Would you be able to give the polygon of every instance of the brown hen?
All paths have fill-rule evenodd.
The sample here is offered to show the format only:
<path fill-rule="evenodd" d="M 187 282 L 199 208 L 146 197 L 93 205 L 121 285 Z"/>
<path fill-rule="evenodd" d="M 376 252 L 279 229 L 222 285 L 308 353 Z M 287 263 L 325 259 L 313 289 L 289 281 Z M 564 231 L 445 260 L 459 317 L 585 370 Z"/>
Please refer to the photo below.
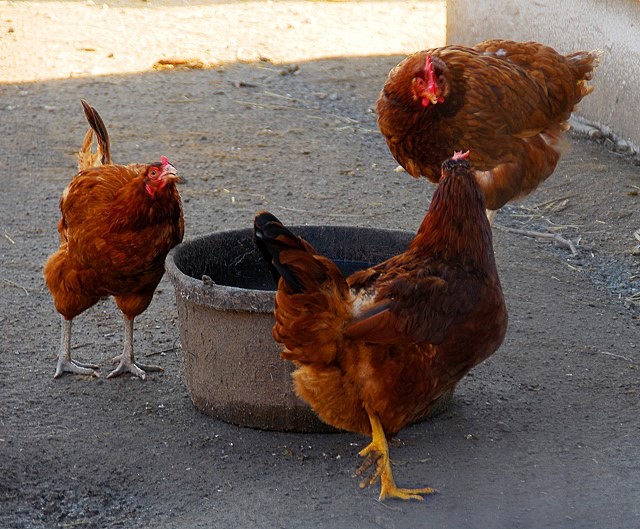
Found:
<path fill-rule="evenodd" d="M 285 346 L 282 356 L 299 366 L 293 376 L 297 394 L 311 405 L 322 420 L 338 428 L 371 436 L 373 442 L 359 453 L 377 461 L 376 471 L 369 484 L 379 478 L 381 482 L 380 498 L 422 499 L 422 495 L 435 492 L 433 488 L 403 489 L 396 486 L 392 474 L 386 438 L 395 435 L 406 425 L 426 415 L 434 402 L 457 383 L 473 367 L 496 351 L 503 341 L 507 324 L 507 313 L 493 254 L 491 229 L 484 213 L 484 203 L 469 163 L 459 154 L 443 164 L 441 180 L 419 231 L 405 252 L 378 265 L 345 278 L 332 261 L 320 255 L 305 241 L 295 236 L 267 211 L 255 217 L 255 241 L 280 278 L 275 303 L 274 338 Z"/>
<path fill-rule="evenodd" d="M 59 222 L 60 248 L 49 257 L 44 267 L 44 276 L 57 310 L 62 315 L 62 336 L 55 377 L 67 372 L 98 376 L 97 365 L 79 363 L 71 358 L 70 343 L 72 319 L 105 297 L 113 296 L 124 317 L 124 352 L 113 359 L 117 366 L 106 378 L 129 372 L 145 380 L 147 371 L 157 371 L 162 369 L 135 363 L 133 348 L 133 319 L 147 308 L 164 273 L 164 261 L 169 250 L 182 241 L 184 230 L 182 205 L 176 186 L 178 177 L 174 168 L 164 156 L 160 162 L 149 164 L 116 165 L 111 162 L 109 138 L 104 123 L 95 109 L 82 100 L 83 109 L 90 126 L 78 157 L 79 171 L 63 192 L 60 204 L 62 216 Z M 99 146 L 95 154 L 91 150 L 94 132 Z"/>
<path fill-rule="evenodd" d="M 394 158 L 414 177 L 425 176 L 435 184 L 440 179 L 440 165 L 452 150 L 471 150 L 470 158 L 488 210 L 497 210 L 508 202 L 526 196 L 553 173 L 564 147 L 563 131 L 568 128 L 567 120 L 577 103 L 593 90 L 587 83 L 598 63 L 598 53 L 582 51 L 566 55 L 560 54 L 550 47 L 534 42 L 523 43 L 503 40 L 489 40 L 472 47 L 448 46 L 426 50 L 412 54 L 391 70 L 377 102 L 378 125 Z"/>

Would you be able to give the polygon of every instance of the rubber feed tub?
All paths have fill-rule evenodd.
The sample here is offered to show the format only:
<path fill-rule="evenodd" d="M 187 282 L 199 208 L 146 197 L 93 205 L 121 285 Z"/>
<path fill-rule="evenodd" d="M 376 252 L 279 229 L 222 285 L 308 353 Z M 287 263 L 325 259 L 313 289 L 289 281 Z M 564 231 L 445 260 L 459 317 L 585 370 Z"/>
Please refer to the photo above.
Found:
<path fill-rule="evenodd" d="M 253 242 L 253 231 L 248 229 L 212 233 L 181 244 L 170 252 L 166 261 L 167 272 L 175 288 L 187 388 L 194 405 L 198 410 L 214 418 L 239 425 L 269 430 L 307 432 L 334 431 L 331 427 L 321 422 L 308 405 L 298 399 L 294 392 L 291 377 L 294 366 L 280 357 L 281 346 L 273 340 L 271 332 L 274 323 L 273 308 L 276 287 L 266 265 Z M 409 232 L 350 227 L 324 226 L 293 226 L 292 231 L 308 240 L 320 253 L 334 260 L 345 274 L 376 264 L 405 250 L 413 235 Z M 452 395 L 447 393 L 433 408 L 432 416 L 445 408 Z"/>

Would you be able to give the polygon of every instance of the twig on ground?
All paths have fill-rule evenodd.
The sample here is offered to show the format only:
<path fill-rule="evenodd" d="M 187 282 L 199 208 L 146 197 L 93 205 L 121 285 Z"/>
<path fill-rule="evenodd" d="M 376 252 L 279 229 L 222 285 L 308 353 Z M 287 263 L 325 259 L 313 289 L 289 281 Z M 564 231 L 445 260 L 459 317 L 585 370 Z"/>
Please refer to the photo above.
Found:
<path fill-rule="evenodd" d="M 179 68 L 192 69 L 206 69 L 204 68 L 215 66 L 215 64 L 208 63 L 198 58 L 169 57 L 170 58 L 162 58 L 156 61 L 152 66 L 153 69 L 159 70 Z"/>
<path fill-rule="evenodd" d="M 16 288 L 22 289 L 24 291 L 27 296 L 29 296 L 29 293 L 27 288 L 15 282 L 5 278 L 1 278 L 5 283 Z"/>
<path fill-rule="evenodd" d="M 612 353 L 605 351 L 601 351 L 600 354 L 606 355 L 625 360 L 631 363 L 633 363 L 633 361 L 631 358 L 621 355 Z"/>
<path fill-rule="evenodd" d="M 260 108 L 266 108 L 280 110 L 300 110 L 300 108 L 298 107 L 282 105 L 265 103 L 258 103 L 253 101 L 241 100 L 234 100 L 233 101 L 238 104 L 250 106 Z"/>
<path fill-rule="evenodd" d="M 573 256 L 579 255 L 574 244 L 570 239 L 566 239 L 559 234 L 539 232 L 508 227 L 496 224 L 492 225 L 499 230 L 527 236 L 535 238 L 551 240 L 570 250 Z"/>
<path fill-rule="evenodd" d="M 178 347 L 176 343 L 174 343 L 174 345 L 170 348 L 159 351 L 155 351 L 148 353 L 145 354 L 145 357 L 149 357 L 157 355 L 165 354 L 176 350 Z"/>
<path fill-rule="evenodd" d="M 270 97 L 279 98 L 300 103 L 302 103 L 302 100 L 293 97 L 289 95 L 280 94 L 273 92 L 265 90 L 263 90 L 262 93 L 263 94 Z"/>
<path fill-rule="evenodd" d="M 186 104 L 197 103 L 201 101 L 202 101 L 202 99 L 194 98 L 188 98 L 190 97 L 184 95 L 180 95 L 170 99 L 166 99 L 166 103 L 171 104 Z"/>
<path fill-rule="evenodd" d="M 71 349 L 74 350 L 91 345 L 93 345 L 93 342 L 87 342 L 78 344 L 72 346 Z"/>
<path fill-rule="evenodd" d="M 626 303 L 631 303 L 635 305 L 639 303 L 640 303 L 640 292 L 637 292 L 625 298 Z"/>
<path fill-rule="evenodd" d="M 579 196 L 578 194 L 574 193 L 575 194 L 571 194 L 560 197 L 556 197 L 540 203 L 531 206 L 532 209 L 538 209 L 547 206 L 556 202 L 562 201 Z"/>

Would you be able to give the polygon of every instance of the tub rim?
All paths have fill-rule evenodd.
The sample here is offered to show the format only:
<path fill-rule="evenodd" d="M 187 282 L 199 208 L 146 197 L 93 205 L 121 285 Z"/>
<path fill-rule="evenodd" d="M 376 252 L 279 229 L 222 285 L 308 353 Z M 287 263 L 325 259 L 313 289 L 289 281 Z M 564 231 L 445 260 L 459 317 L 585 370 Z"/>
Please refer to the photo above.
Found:
<path fill-rule="evenodd" d="M 183 272 L 176 263 L 176 256 L 190 245 L 195 245 L 215 237 L 236 235 L 240 236 L 253 235 L 253 228 L 240 228 L 236 229 L 215 231 L 184 241 L 172 249 L 168 254 L 165 260 L 165 270 L 174 286 L 182 297 L 198 305 L 226 311 L 242 311 L 258 313 L 273 313 L 276 290 L 265 290 L 232 286 L 214 283 L 208 284 Z M 405 237 L 415 235 L 408 230 L 379 228 L 364 226 L 340 225 L 289 225 L 288 229 L 304 237 L 304 230 L 346 230 L 364 233 L 386 234 Z"/>

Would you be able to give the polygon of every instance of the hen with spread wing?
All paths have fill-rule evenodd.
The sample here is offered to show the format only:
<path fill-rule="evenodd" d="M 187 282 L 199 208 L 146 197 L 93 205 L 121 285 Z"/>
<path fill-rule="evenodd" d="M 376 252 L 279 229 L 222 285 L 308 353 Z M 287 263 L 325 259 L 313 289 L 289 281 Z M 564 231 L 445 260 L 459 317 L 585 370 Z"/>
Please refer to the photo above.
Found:
<path fill-rule="evenodd" d="M 496 351 L 503 341 L 507 324 L 507 312 L 494 258 L 490 225 L 485 215 L 483 199 L 465 155 L 458 154 L 443 164 L 441 180 L 419 230 L 405 252 L 373 267 L 345 278 L 332 260 L 318 254 L 309 243 L 291 233 L 269 212 L 258 213 L 254 222 L 256 243 L 279 279 L 275 303 L 274 338 L 284 346 L 283 356 L 298 367 L 293 376 L 297 394 L 311 405 L 322 420 L 338 428 L 371 436 L 373 441 L 359 454 L 377 461 L 376 471 L 370 483 L 379 478 L 381 482 L 380 498 L 390 497 L 422 499 L 422 495 L 434 492 L 432 488 L 405 489 L 395 486 L 386 441 L 408 424 L 424 416 L 436 400 L 455 385 L 470 369 Z"/>
<path fill-rule="evenodd" d="M 147 308 L 164 273 L 164 261 L 169 250 L 182 241 L 184 230 L 182 206 L 176 183 L 179 179 L 174 168 L 164 156 L 159 163 L 119 165 L 112 163 L 109 138 L 103 121 L 94 108 L 82 100 L 85 116 L 90 126 L 78 157 L 79 171 L 63 192 L 60 204 L 62 216 L 59 222 L 60 248 L 48 258 L 44 268 L 44 277 L 62 321 L 62 339 L 55 374 L 56 378 L 67 372 L 98 376 L 97 365 L 79 363 L 71 358 L 70 338 L 73 319 L 105 297 L 113 296 L 124 317 L 124 352 L 113 359 L 117 366 L 106 378 L 129 372 L 145 380 L 147 371 L 158 371 L 162 368 L 135 363 L 133 348 L 133 319 Z M 96 153 L 91 151 L 95 132 L 98 146 Z"/>

